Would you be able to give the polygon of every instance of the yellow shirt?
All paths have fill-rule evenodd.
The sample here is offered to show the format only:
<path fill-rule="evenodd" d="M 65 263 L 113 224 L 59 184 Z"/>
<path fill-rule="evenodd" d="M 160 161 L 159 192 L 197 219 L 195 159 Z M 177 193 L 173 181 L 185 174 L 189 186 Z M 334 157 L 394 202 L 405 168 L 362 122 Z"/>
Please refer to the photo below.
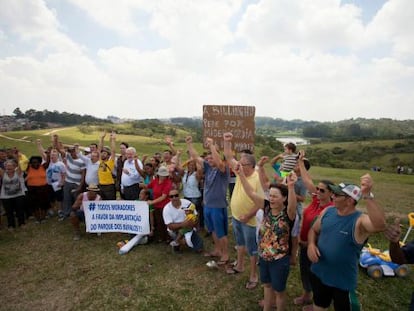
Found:
<path fill-rule="evenodd" d="M 27 157 L 24 154 L 20 153 L 19 152 L 18 160 L 19 166 L 21 171 L 23 172 L 27 170 L 29 161 Z"/>
<path fill-rule="evenodd" d="M 115 182 L 112 174 L 115 164 L 114 160 L 111 157 L 109 160 L 103 161 L 101 159 L 98 171 L 98 176 L 99 184 L 102 185 L 107 185 L 114 184 Z"/>
<path fill-rule="evenodd" d="M 232 216 L 239 221 L 241 216 L 250 213 L 254 209 L 258 208 L 262 208 L 262 206 L 256 207 L 253 201 L 249 197 L 244 190 L 243 186 L 239 178 L 237 176 L 235 185 L 230 204 L 231 208 Z M 259 196 L 264 198 L 264 192 L 261 185 L 258 172 L 254 170 L 254 172 L 251 176 L 247 177 L 247 180 L 254 190 Z M 250 226 L 256 226 L 256 217 L 254 216 L 246 223 Z"/>

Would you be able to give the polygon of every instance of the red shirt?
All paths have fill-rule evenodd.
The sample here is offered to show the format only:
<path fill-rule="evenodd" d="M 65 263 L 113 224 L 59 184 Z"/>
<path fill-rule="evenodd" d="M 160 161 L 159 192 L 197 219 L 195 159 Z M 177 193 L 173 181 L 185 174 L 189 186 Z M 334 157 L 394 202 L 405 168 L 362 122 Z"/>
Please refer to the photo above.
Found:
<path fill-rule="evenodd" d="M 326 205 L 320 206 L 320 202 L 316 195 L 313 195 L 312 200 L 312 201 L 308 207 L 304 209 L 303 216 L 302 224 L 300 234 L 300 240 L 306 242 L 308 241 L 308 233 L 315 219 L 325 208 L 329 207 L 334 206 L 334 203 L 332 202 L 327 203 Z"/>
<path fill-rule="evenodd" d="M 172 183 L 171 179 L 168 178 L 164 179 L 160 184 L 160 180 L 158 177 L 154 179 L 146 186 L 150 189 L 152 189 L 153 193 L 153 200 L 154 200 L 160 197 L 164 194 L 167 196 L 164 200 L 153 205 L 155 209 L 161 209 L 170 201 L 169 197 L 169 193 L 172 187 Z"/>

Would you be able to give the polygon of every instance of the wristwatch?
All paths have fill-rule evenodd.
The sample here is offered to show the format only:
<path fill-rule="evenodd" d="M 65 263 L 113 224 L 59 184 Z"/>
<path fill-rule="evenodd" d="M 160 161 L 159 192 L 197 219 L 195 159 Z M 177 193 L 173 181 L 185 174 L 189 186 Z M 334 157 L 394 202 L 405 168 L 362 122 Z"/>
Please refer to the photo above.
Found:
<path fill-rule="evenodd" d="M 370 200 L 374 199 L 374 195 L 371 191 L 368 195 L 364 195 L 363 194 L 362 199 L 366 200 Z"/>

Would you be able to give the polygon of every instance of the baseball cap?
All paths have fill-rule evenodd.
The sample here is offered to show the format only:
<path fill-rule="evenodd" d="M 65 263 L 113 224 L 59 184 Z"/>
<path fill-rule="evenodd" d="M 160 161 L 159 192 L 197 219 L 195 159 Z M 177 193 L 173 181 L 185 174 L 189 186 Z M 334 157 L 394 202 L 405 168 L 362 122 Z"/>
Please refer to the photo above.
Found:
<path fill-rule="evenodd" d="M 329 185 L 329 187 L 332 191 L 335 194 L 340 195 L 344 194 L 349 196 L 355 200 L 358 201 L 361 199 L 362 195 L 361 189 L 357 186 L 353 184 L 341 183 L 337 185 Z"/>

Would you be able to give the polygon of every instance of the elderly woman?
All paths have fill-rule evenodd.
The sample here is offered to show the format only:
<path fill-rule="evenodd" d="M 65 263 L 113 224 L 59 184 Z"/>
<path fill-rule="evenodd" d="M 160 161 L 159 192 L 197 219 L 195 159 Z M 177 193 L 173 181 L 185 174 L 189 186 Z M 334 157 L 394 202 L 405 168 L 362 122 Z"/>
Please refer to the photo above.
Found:
<path fill-rule="evenodd" d="M 16 161 L 14 159 L 10 159 L 5 162 L 5 169 L 4 171 L 0 169 L 1 186 L 0 195 L 0 199 L 1 199 L 7 215 L 8 227 L 11 231 L 16 227 L 15 216 L 16 215 L 18 223 L 18 226 L 23 227 L 25 224 L 24 210 L 25 194 L 25 188 L 23 176 L 22 172 Z"/>

